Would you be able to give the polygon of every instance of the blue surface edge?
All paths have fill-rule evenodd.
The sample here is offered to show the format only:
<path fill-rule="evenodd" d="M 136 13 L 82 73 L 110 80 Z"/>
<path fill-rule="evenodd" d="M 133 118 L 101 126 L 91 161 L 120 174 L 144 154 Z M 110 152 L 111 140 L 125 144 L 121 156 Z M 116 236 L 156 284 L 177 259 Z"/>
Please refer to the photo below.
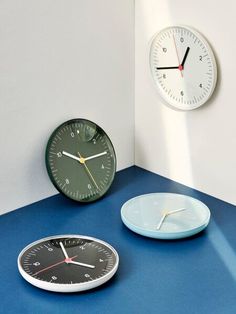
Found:
<path fill-rule="evenodd" d="M 90 204 L 79 204 L 66 198 L 59 194 L 40 201 L 0 216 L 1 254 L 0 291 L 2 296 L 0 313 L 127 313 L 188 313 L 222 313 L 227 314 L 236 313 L 236 227 L 236 215 L 235 206 L 138 167 L 134 166 L 117 172 L 113 185 L 105 197 L 98 201 Z M 17 257 L 19 253 L 25 246 L 34 241 L 52 235 L 65 233 L 86 235 L 98 238 L 109 243 L 118 251 L 120 258 L 120 265 L 117 273 L 113 279 L 103 286 L 88 292 L 69 294 L 58 294 L 38 289 L 32 286 L 23 279 L 18 272 L 17 265 Z M 150 239 L 134 233 L 124 226 L 120 217 L 120 210 L 122 206 L 128 199 L 142 194 L 156 192 L 165 192 L 185 194 L 197 198 L 206 204 L 211 209 L 211 220 L 206 230 L 193 237 L 186 239 L 171 241 Z"/>

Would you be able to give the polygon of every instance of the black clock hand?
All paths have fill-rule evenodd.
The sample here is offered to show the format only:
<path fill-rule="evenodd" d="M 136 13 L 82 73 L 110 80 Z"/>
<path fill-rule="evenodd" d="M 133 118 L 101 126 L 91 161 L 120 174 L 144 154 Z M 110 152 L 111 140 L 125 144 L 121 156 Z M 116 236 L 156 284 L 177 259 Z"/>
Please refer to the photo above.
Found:
<path fill-rule="evenodd" d="M 183 58 L 183 59 L 182 63 L 178 66 L 166 67 L 156 67 L 157 70 L 161 70 L 172 69 L 178 69 L 182 71 L 184 67 L 185 62 L 187 58 L 190 48 L 191 47 L 187 47 L 185 54 Z"/>
<path fill-rule="evenodd" d="M 182 67 L 184 67 L 185 62 L 189 52 L 190 48 L 191 47 L 187 47 L 183 60 L 181 64 Z"/>
<path fill-rule="evenodd" d="M 161 70 L 170 69 L 179 69 L 179 66 L 174 66 L 172 67 L 156 67 L 157 70 Z"/>

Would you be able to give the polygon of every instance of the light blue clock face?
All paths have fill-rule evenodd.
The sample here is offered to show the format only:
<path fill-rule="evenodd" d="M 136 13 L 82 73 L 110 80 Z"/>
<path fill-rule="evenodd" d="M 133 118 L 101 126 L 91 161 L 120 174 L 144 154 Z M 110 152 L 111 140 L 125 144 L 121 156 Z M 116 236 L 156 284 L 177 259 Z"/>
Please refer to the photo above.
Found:
<path fill-rule="evenodd" d="M 121 217 L 124 224 L 130 229 L 135 232 L 145 236 L 162 239 L 177 239 L 191 236 L 203 230 L 208 225 L 210 218 L 210 210 L 204 203 L 194 198 L 185 195 L 168 193 L 152 193 L 150 194 L 142 195 L 131 199 L 124 204 L 121 209 Z"/>

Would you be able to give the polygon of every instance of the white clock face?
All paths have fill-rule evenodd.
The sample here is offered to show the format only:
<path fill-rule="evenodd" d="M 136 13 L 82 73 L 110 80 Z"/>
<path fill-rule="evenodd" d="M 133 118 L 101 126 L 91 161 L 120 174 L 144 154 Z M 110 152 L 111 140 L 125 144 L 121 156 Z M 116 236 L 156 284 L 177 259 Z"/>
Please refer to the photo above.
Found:
<path fill-rule="evenodd" d="M 217 76 L 217 70 L 214 55 L 209 45 L 203 37 L 194 30 L 187 27 L 177 26 L 164 29 L 155 36 L 151 44 L 150 53 L 150 62 L 151 72 L 159 93 L 162 98 L 165 102 L 173 107 L 184 110 L 188 110 L 196 108 L 204 104 L 211 96 L 215 88 Z"/>

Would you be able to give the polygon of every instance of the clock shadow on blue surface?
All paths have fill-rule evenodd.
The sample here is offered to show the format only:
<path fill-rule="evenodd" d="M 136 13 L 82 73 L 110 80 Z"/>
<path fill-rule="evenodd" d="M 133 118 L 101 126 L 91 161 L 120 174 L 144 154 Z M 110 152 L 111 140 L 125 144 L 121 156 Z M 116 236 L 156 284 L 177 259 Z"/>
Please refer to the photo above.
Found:
<path fill-rule="evenodd" d="M 19 279 L 22 281 L 21 295 L 21 299 L 26 303 L 28 299 L 38 304 L 43 303 L 47 308 L 48 313 L 55 312 L 56 308 L 60 313 L 60 306 L 68 306 L 68 309 L 75 304 L 77 313 L 85 313 L 90 306 L 94 309 L 95 304 L 102 298 L 109 300 L 109 295 L 113 295 L 117 292 L 113 290 L 120 282 L 120 276 L 117 272 L 109 281 L 95 288 L 84 291 L 79 292 L 67 293 L 59 293 L 45 290 L 35 287 L 28 283 L 22 278 Z M 84 307 L 84 303 L 80 304 L 80 300 L 87 303 L 86 310 Z"/>

